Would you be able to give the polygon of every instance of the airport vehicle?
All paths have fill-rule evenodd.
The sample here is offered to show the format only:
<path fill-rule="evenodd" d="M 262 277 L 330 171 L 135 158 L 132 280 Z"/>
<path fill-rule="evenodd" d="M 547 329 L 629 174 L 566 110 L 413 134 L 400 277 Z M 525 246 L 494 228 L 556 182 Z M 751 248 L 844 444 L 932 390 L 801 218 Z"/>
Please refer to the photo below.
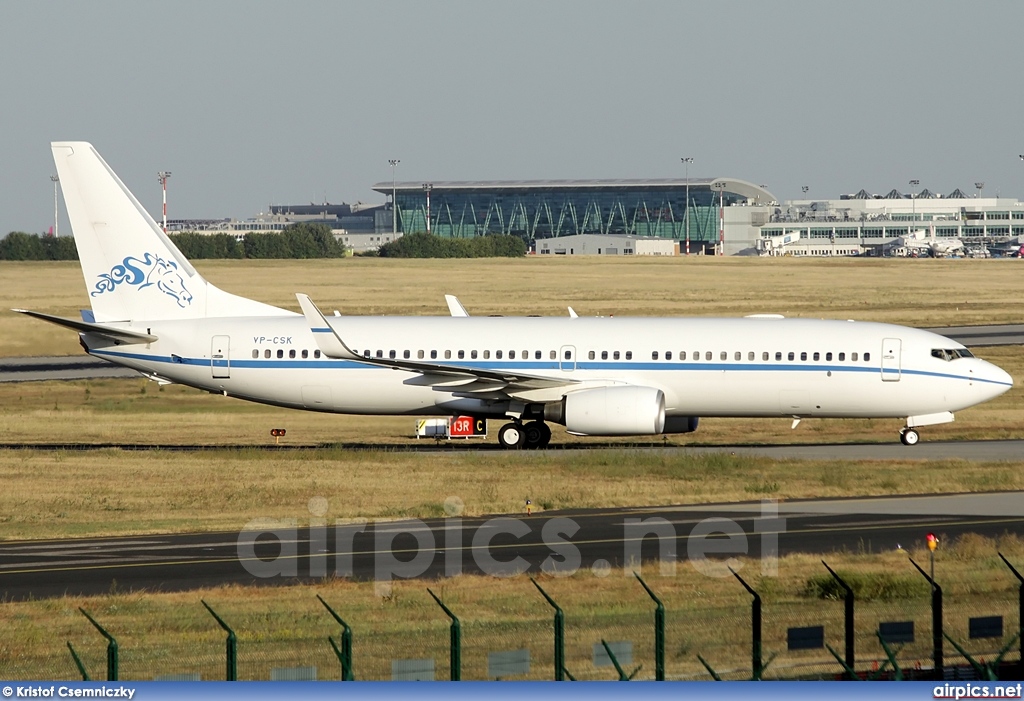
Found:
<path fill-rule="evenodd" d="M 549 422 L 563 424 L 573 434 L 601 436 L 685 433 L 696 430 L 699 417 L 789 417 L 795 426 L 805 417 L 886 417 L 906 419 L 900 438 L 907 446 L 919 442 L 918 427 L 952 421 L 954 412 L 996 397 L 1012 387 L 1012 378 L 1000 368 L 975 357 L 961 344 L 930 332 L 888 324 L 784 318 L 770 314 L 736 319 L 583 317 L 570 310 L 570 317 L 473 317 L 452 297 L 447 317 L 325 316 L 305 294 L 296 294 L 302 314 L 230 294 L 207 282 L 178 250 L 89 143 L 61 141 L 52 148 L 91 303 L 81 321 L 30 311 L 16 310 L 77 331 L 85 352 L 134 369 L 159 383 L 179 383 L 246 400 L 313 411 L 371 415 L 459 415 L 506 420 L 497 437 L 505 448 L 540 448 L 550 442 Z"/>

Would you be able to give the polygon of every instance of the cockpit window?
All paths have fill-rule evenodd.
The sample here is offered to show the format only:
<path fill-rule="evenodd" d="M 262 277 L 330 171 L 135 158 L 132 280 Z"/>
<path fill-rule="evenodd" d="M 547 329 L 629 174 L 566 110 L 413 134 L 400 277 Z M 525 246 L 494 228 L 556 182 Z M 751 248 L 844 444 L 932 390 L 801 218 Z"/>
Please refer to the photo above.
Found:
<path fill-rule="evenodd" d="M 972 353 L 964 347 L 960 349 L 932 349 L 931 352 L 932 357 L 938 358 L 949 362 L 961 358 L 970 358 L 974 357 Z"/>

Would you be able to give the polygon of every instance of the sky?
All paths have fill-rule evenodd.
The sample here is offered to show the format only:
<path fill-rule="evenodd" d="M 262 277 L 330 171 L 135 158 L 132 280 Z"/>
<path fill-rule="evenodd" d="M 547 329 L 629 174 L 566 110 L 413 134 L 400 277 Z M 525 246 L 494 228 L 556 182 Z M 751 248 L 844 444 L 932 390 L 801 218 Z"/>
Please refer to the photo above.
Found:
<path fill-rule="evenodd" d="M 401 159 L 395 174 L 399 181 L 683 177 L 682 156 L 692 157 L 690 177 L 732 177 L 764 185 L 780 199 L 832 198 L 864 188 L 873 192 L 910 191 L 909 180 L 944 194 L 985 181 L 985 195 L 1024 198 L 1024 91 L 1022 87 L 1024 3 L 1014 0 L 971 2 L 939 0 L 807 0 L 634 1 L 582 0 L 313 2 L 221 1 L 103 2 L 3 0 L 0 4 L 0 235 L 13 230 L 43 232 L 53 223 L 52 140 L 90 140 L 147 209 L 159 219 L 161 193 L 156 171 L 168 170 L 168 213 L 171 218 L 250 218 L 273 204 L 384 202 L 371 185 L 392 179 L 388 158 Z"/>

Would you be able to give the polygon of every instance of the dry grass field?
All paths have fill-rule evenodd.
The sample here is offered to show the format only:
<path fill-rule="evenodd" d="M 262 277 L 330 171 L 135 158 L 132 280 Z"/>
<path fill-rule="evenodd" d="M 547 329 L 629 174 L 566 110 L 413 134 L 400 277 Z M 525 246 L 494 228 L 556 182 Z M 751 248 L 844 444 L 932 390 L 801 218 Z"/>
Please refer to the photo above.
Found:
<path fill-rule="evenodd" d="M 3 603 L 5 635 L 0 639 L 0 678 L 74 679 L 77 671 L 63 642 L 71 641 L 95 679 L 104 674 L 105 642 L 77 609 L 82 606 L 119 640 L 121 679 L 140 680 L 163 674 L 199 673 L 204 680 L 224 679 L 224 633 L 199 602 L 205 599 L 238 634 L 239 679 L 269 679 L 271 667 L 315 666 L 320 679 L 339 679 L 339 665 L 325 638 L 339 635 L 338 627 L 314 596 L 320 594 L 353 628 L 355 678 L 390 679 L 392 659 L 433 658 L 438 679 L 448 679 L 448 619 L 425 591 L 429 587 L 462 619 L 462 678 L 487 679 L 487 654 L 494 651 L 529 650 L 530 672 L 512 679 L 552 679 L 552 610 L 526 576 L 500 579 L 463 575 L 441 581 L 397 581 L 388 589 L 342 579 L 328 579 L 313 585 L 248 588 L 229 586 L 180 593 L 114 592 L 101 596 Z M 640 573 L 666 605 L 666 672 L 669 679 L 710 679 L 696 657 L 699 653 L 727 679 L 744 679 L 750 676 L 750 597 L 720 562 L 701 574 L 690 564 L 680 564 L 671 575 L 648 563 Z M 638 679 L 653 679 L 653 604 L 629 570 L 583 570 L 570 577 L 539 576 L 538 582 L 566 612 L 566 668 L 579 679 L 615 680 L 613 668 L 592 666 L 593 648 L 600 640 L 633 642 L 629 673 L 641 664 Z M 827 574 L 817 556 L 795 555 L 777 561 L 777 575 L 764 577 L 759 560 L 742 559 L 732 562 L 762 597 L 764 614 L 764 659 L 774 656 L 765 678 L 834 678 L 842 670 L 825 650 L 788 652 L 785 631 L 790 626 L 824 625 L 826 643 L 843 651 L 842 602 L 816 596 L 813 584 Z M 928 552 L 899 550 L 880 554 L 829 553 L 825 560 L 857 589 L 856 634 L 858 669 L 866 670 L 886 659 L 874 635 L 879 621 L 914 620 L 919 632 L 915 643 L 904 646 L 898 655 L 904 668 L 930 664 L 930 615 L 927 585 L 908 561 L 908 555 L 925 564 Z M 1003 615 L 1008 638 L 1017 628 L 1017 582 L 996 555 L 997 549 L 1021 567 L 1024 543 L 1013 535 L 994 541 L 970 535 L 949 543 L 942 535 L 935 571 L 944 589 L 945 631 L 978 656 L 990 660 L 1006 640 L 967 641 L 967 618 L 974 615 Z M 947 664 L 965 664 L 947 643 Z"/>

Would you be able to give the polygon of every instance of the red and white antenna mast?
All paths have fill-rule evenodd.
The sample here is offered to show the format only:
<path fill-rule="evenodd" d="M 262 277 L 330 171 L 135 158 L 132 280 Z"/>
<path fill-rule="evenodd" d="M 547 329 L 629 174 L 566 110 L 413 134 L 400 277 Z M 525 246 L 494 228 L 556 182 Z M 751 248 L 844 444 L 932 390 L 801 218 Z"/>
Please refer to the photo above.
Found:
<path fill-rule="evenodd" d="M 166 194 L 167 190 L 167 180 L 171 175 L 171 171 L 158 171 L 158 180 L 162 187 L 162 228 L 165 234 L 167 231 L 167 198 Z"/>

